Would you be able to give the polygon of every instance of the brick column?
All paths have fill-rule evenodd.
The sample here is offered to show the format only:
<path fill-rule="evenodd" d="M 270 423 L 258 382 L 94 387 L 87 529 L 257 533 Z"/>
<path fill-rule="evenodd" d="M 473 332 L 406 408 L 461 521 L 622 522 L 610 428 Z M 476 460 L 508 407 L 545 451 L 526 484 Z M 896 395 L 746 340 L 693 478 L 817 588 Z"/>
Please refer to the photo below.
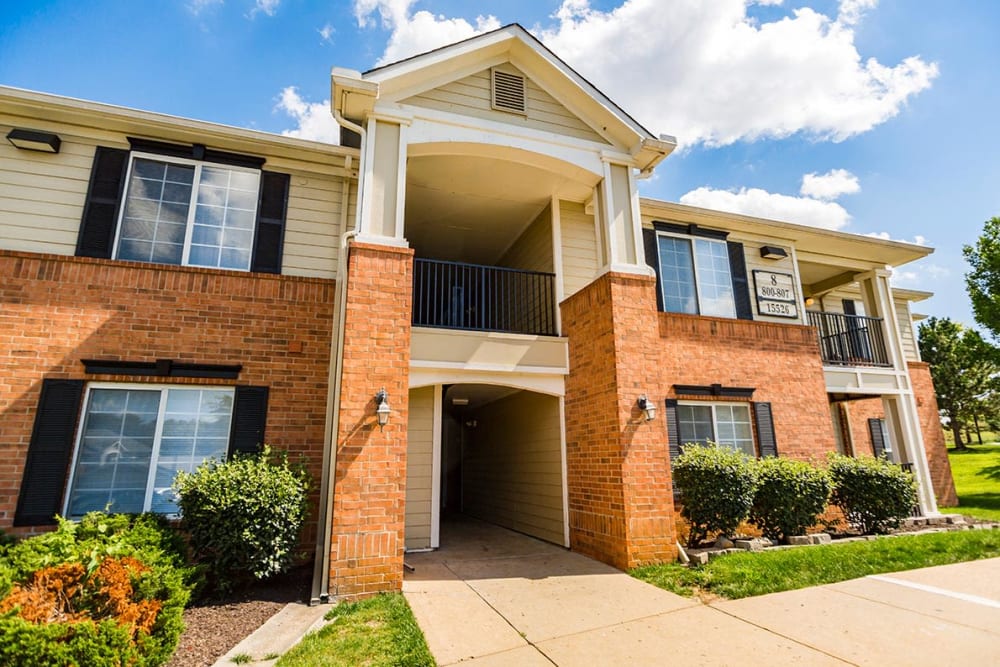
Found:
<path fill-rule="evenodd" d="M 932 377 L 927 363 L 910 361 L 908 365 L 912 388 L 917 406 L 925 451 L 933 489 L 938 504 L 949 507 L 956 506 L 958 501 L 940 419 Z"/>
<path fill-rule="evenodd" d="M 660 354 L 654 278 L 609 272 L 561 304 L 563 329 L 569 340 L 570 372 L 566 382 L 566 426 L 568 486 L 571 548 L 622 569 L 676 558 L 675 529 L 663 400 L 666 394 L 660 378 Z M 637 405 L 639 394 L 646 394 L 658 407 L 657 419 L 647 423 Z"/>
<path fill-rule="evenodd" d="M 403 568 L 407 425 L 413 254 L 411 249 L 354 242 L 351 247 L 347 281 L 342 385 L 339 400 L 339 412 L 330 565 L 330 595 L 354 597 L 401 589 Z M 375 416 L 375 394 L 384 386 L 392 409 L 389 425 L 380 431 Z"/>

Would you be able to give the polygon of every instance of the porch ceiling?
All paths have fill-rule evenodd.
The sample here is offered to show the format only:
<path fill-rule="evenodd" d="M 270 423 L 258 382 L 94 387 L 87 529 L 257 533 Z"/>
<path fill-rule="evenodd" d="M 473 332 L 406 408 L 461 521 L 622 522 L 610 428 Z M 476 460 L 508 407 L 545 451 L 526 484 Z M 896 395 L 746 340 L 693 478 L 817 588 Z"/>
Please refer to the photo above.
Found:
<path fill-rule="evenodd" d="M 593 186 L 548 170 L 512 161 L 476 156 L 427 155 L 410 157 L 407 162 L 405 236 L 419 257 L 493 265 L 554 197 L 582 202 L 591 196 Z"/>

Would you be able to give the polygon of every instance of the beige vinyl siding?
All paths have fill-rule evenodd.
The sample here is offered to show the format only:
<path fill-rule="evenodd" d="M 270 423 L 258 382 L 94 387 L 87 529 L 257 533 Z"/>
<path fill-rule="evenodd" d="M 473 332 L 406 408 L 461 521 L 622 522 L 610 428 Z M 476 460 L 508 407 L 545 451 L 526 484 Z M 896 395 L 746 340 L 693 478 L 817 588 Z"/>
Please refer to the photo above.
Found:
<path fill-rule="evenodd" d="M 914 326 L 908 302 L 904 300 L 897 299 L 894 304 L 898 323 L 900 328 L 900 335 L 904 357 L 908 361 L 920 361 L 917 342 L 914 331 Z"/>
<path fill-rule="evenodd" d="M 56 132 L 62 140 L 59 154 L 48 154 L 18 149 L 6 141 L 0 143 L 0 248 L 12 250 L 70 255 L 74 255 L 96 146 L 129 149 L 127 137 L 123 134 L 80 125 L 45 123 L 17 116 L 0 114 L 0 133 L 5 134 L 13 127 L 26 127 Z M 290 174 L 291 178 L 284 244 L 283 273 L 290 275 L 332 278 L 336 275 L 340 233 L 340 213 L 343 177 L 312 170 L 313 164 L 286 159 L 269 159 L 264 168 Z M 352 184 L 348 223 L 352 222 L 356 196 Z M 170 143 L 171 137 L 165 136 L 156 139 Z"/>
<path fill-rule="evenodd" d="M 559 407 L 558 398 L 527 392 L 519 392 L 481 408 L 476 413 L 477 426 L 466 434 L 463 463 L 463 511 L 469 515 L 558 544 L 564 544 Z"/>
<path fill-rule="evenodd" d="M 507 64 L 498 67 L 504 71 L 526 77 L 526 111 L 525 115 L 494 110 L 491 105 L 491 70 L 488 69 L 406 99 L 401 103 L 531 128 L 542 131 L 608 144 L 604 138 L 514 66 Z"/>
<path fill-rule="evenodd" d="M 598 271 L 598 250 L 594 217 L 586 212 L 583 204 L 572 202 L 560 201 L 560 224 L 563 273 L 562 277 L 564 298 L 569 297 L 593 281 Z"/>
<path fill-rule="evenodd" d="M 553 272 L 551 213 L 551 207 L 547 206 L 521 234 L 505 253 L 498 264 L 501 266 L 532 271 Z"/>
<path fill-rule="evenodd" d="M 431 547 L 431 527 L 433 449 L 434 387 L 417 388 L 409 391 L 409 400 L 407 437 L 407 457 L 405 511 L 405 549 L 422 549 Z"/>

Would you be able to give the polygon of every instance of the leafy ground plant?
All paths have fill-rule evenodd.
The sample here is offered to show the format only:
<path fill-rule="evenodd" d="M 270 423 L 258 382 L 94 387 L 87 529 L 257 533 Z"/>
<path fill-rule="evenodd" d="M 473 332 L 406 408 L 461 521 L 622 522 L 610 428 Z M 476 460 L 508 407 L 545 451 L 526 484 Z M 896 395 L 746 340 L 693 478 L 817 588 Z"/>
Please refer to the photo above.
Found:
<path fill-rule="evenodd" d="M 277 667 L 312 667 L 318 665 L 330 667 L 352 667 L 356 666 L 377 667 L 404 666 L 411 667 L 432 667 L 436 664 L 428 649 L 424 638 L 404 597 L 400 594 L 382 594 L 356 602 L 339 604 L 328 613 L 327 619 L 333 621 L 316 633 L 310 635 L 278 660 Z"/>
<path fill-rule="evenodd" d="M 756 462 L 757 484 L 749 516 L 750 522 L 758 526 L 766 537 L 773 539 L 784 539 L 791 536 L 804 534 L 806 530 L 816 524 L 818 516 L 824 512 L 831 490 L 830 478 L 826 471 L 815 467 L 805 462 L 776 457 L 767 457 Z"/>
<path fill-rule="evenodd" d="M 965 451 L 949 450 L 949 459 L 959 501 L 959 506 L 955 508 L 942 508 L 943 511 L 958 512 L 985 519 L 1000 520 L 1000 445 L 985 445 L 975 446 L 969 445 Z"/>
<path fill-rule="evenodd" d="M 829 472 L 833 484 L 832 503 L 840 507 L 849 523 L 865 534 L 881 534 L 899 526 L 903 519 L 910 515 L 916 502 L 916 484 L 912 475 L 890 461 L 881 458 L 834 455 L 830 457 Z"/>
<path fill-rule="evenodd" d="M 706 446 L 688 445 L 672 464 L 672 477 L 681 499 L 681 515 L 690 525 L 688 544 L 693 547 L 711 534 L 730 535 L 747 516 L 752 503 L 756 480 L 755 470 L 746 456 L 740 452 L 710 443 Z"/>
<path fill-rule="evenodd" d="M 212 584 L 220 591 L 228 591 L 251 579 L 262 580 L 287 570 L 293 562 L 300 532 L 307 514 L 308 477 L 305 471 L 289 463 L 286 456 L 276 454 L 266 447 L 260 454 L 235 457 L 223 462 L 211 460 L 200 465 L 193 473 L 179 472 L 173 486 L 195 557 L 209 569 Z"/>
<path fill-rule="evenodd" d="M 689 568 L 672 563 L 642 567 L 632 571 L 632 576 L 675 593 L 686 595 L 704 592 L 730 599 L 735 599 L 843 581 L 873 574 L 893 572 L 1000 556 L 1000 530 L 977 530 L 920 535 L 880 538 L 868 541 L 751 553 L 731 554 L 717 558 L 702 566 Z"/>

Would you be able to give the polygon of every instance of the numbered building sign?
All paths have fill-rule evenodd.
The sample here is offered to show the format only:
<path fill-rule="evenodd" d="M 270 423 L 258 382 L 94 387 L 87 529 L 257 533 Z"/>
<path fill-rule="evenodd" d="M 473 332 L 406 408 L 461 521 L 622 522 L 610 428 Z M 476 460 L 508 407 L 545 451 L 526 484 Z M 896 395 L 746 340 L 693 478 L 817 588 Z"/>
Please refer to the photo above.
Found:
<path fill-rule="evenodd" d="M 793 276 L 789 274 L 762 270 L 753 270 L 758 314 L 766 316 L 792 318 L 798 318 L 796 295 Z"/>

